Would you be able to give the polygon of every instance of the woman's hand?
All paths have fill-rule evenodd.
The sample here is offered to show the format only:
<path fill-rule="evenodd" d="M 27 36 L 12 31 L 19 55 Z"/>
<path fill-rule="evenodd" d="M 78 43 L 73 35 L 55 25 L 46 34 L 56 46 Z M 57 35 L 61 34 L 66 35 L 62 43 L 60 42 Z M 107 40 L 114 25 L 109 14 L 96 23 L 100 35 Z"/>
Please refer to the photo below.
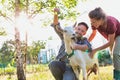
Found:
<path fill-rule="evenodd" d="M 92 50 L 92 51 L 93 52 L 89 53 L 89 57 L 92 58 L 93 58 L 95 54 L 97 51 L 96 50 Z"/>

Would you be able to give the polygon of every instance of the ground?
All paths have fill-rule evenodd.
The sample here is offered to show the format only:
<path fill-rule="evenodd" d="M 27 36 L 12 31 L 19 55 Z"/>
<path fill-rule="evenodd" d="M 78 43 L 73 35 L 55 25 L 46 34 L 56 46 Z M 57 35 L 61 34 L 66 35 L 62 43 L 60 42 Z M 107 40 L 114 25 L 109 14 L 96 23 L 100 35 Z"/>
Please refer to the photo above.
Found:
<path fill-rule="evenodd" d="M 55 80 L 50 71 L 49 70 L 48 68 L 46 71 L 39 72 L 26 74 L 26 80 Z M 111 66 L 107 66 L 105 67 L 100 67 L 100 72 L 101 80 L 113 80 L 113 67 Z M 13 78 L 9 79 L 10 76 L 6 75 L 1 75 L 0 78 L 0 80 L 17 80 L 16 75 L 12 75 L 12 77 Z M 89 78 L 89 80 L 98 80 L 98 79 L 97 75 L 91 74 Z M 82 75 L 80 75 L 80 80 L 82 80 Z M 82 74 L 82 73 L 81 72 L 81 74 Z"/>

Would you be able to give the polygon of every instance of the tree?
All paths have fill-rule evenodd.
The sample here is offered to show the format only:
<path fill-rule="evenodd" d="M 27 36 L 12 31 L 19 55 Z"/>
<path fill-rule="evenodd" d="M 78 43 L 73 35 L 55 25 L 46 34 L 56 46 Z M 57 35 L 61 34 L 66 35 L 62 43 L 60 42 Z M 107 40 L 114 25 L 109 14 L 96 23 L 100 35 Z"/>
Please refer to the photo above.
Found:
<path fill-rule="evenodd" d="M 40 49 L 44 49 L 45 47 L 46 42 L 44 41 L 40 41 L 34 42 L 34 40 L 31 47 L 29 47 L 29 53 L 31 57 L 32 61 L 35 61 L 34 62 L 34 63 L 38 63 L 38 54 L 40 50 Z M 32 62 L 32 63 L 33 63 L 33 62 Z"/>
<path fill-rule="evenodd" d="M 20 12 L 20 0 L 15 0 L 15 41 L 16 43 L 15 42 L 16 46 L 16 60 L 17 72 L 17 76 L 18 80 L 26 80 L 25 72 L 24 71 L 23 66 L 23 62 L 22 57 L 21 48 L 20 35 L 19 31 L 17 27 L 19 27 L 16 23 L 17 20 L 16 20 L 19 16 Z"/>
<path fill-rule="evenodd" d="M 10 63 L 11 63 L 14 58 L 14 56 L 15 48 L 13 44 L 11 44 L 12 41 L 11 40 L 9 41 L 4 42 L 1 49 L 0 50 L 0 63 L 7 65 L 6 66 Z M 13 65 L 12 63 L 11 65 Z"/>
<path fill-rule="evenodd" d="M 59 7 L 61 11 L 61 13 L 59 17 L 62 19 L 64 18 L 65 19 L 69 19 L 67 18 L 72 19 L 74 19 L 78 16 L 76 15 L 80 15 L 80 12 L 78 11 L 76 11 L 76 7 L 77 3 L 79 3 L 81 1 L 87 1 L 85 0 L 59 0 L 61 1 L 55 0 L 19 0 L 20 2 L 20 4 L 19 9 L 24 12 L 28 15 L 28 18 L 34 18 L 36 15 L 46 13 L 46 12 L 53 13 L 53 9 L 56 7 Z M 16 14 L 14 12 L 15 8 L 15 4 L 14 6 L 15 0 L 1 0 L 0 2 L 1 7 L 2 7 L 4 8 L 0 10 L 0 15 L 6 19 L 6 20 L 14 22 L 14 15 L 12 14 Z"/>
<path fill-rule="evenodd" d="M 60 19 L 67 18 L 65 19 L 70 18 L 75 19 L 77 14 L 78 16 L 79 14 L 80 13 L 76 11 L 75 6 L 78 4 L 76 3 L 80 0 L 58 0 L 60 1 L 56 0 L 1 0 L 0 3 L 0 4 L 3 9 L 0 10 L 0 15 L 5 18 L 8 22 L 14 24 L 15 30 L 15 36 L 16 52 L 16 60 L 17 70 L 17 74 L 18 80 L 26 80 L 25 73 L 23 69 L 23 61 L 21 56 L 22 56 L 21 48 L 20 33 L 20 32 L 17 27 L 22 27 L 17 25 L 17 19 L 20 15 L 20 12 L 26 12 L 28 18 L 31 19 L 32 19 L 38 14 L 46 13 L 46 11 L 52 13 L 53 8 L 58 7 L 61 9 L 61 13 L 59 17 L 62 18 Z M 35 46 L 35 52 L 38 53 L 38 50 L 42 47 L 36 46 Z M 47 18 L 47 23 L 49 26 L 48 20 Z"/>

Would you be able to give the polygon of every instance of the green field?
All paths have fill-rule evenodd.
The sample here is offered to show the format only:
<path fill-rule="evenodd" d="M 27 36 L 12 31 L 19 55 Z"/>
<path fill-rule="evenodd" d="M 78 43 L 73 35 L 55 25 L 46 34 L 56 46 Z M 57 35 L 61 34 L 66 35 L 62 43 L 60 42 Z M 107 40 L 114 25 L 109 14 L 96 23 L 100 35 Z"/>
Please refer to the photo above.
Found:
<path fill-rule="evenodd" d="M 47 66 L 47 69 L 44 70 L 39 72 L 29 73 L 26 74 L 26 79 L 29 80 L 55 80 L 51 73 L 50 72 Z M 113 80 L 113 67 L 112 66 L 108 66 L 106 67 L 100 67 L 100 72 L 101 80 Z M 12 75 L 11 77 L 7 75 L 1 75 L 0 78 L 0 80 L 17 80 L 17 76 L 16 75 Z M 98 76 L 93 74 L 91 74 L 89 78 L 89 80 L 98 80 Z M 80 80 L 82 80 L 82 75 L 80 75 Z"/>

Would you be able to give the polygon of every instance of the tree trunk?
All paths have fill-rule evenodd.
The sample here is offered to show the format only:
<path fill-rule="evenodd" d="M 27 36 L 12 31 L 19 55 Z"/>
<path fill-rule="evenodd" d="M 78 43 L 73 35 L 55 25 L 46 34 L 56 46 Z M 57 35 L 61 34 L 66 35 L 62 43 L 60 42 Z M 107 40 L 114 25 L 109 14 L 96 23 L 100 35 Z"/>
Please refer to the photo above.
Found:
<path fill-rule="evenodd" d="M 21 27 L 16 24 L 16 20 L 19 16 L 20 11 L 19 6 L 20 8 L 20 0 L 15 0 L 15 34 L 16 48 L 16 60 L 17 72 L 17 76 L 18 80 L 26 80 L 26 78 L 23 68 L 23 62 L 22 57 L 21 48 L 20 35 L 19 31 L 17 27 Z"/>
<path fill-rule="evenodd" d="M 21 50 L 21 46 L 20 39 L 20 35 L 16 27 L 15 29 L 16 33 L 15 34 L 16 48 L 16 60 L 17 72 L 17 76 L 18 80 L 26 80 L 25 74 L 23 68 L 23 63 Z"/>

